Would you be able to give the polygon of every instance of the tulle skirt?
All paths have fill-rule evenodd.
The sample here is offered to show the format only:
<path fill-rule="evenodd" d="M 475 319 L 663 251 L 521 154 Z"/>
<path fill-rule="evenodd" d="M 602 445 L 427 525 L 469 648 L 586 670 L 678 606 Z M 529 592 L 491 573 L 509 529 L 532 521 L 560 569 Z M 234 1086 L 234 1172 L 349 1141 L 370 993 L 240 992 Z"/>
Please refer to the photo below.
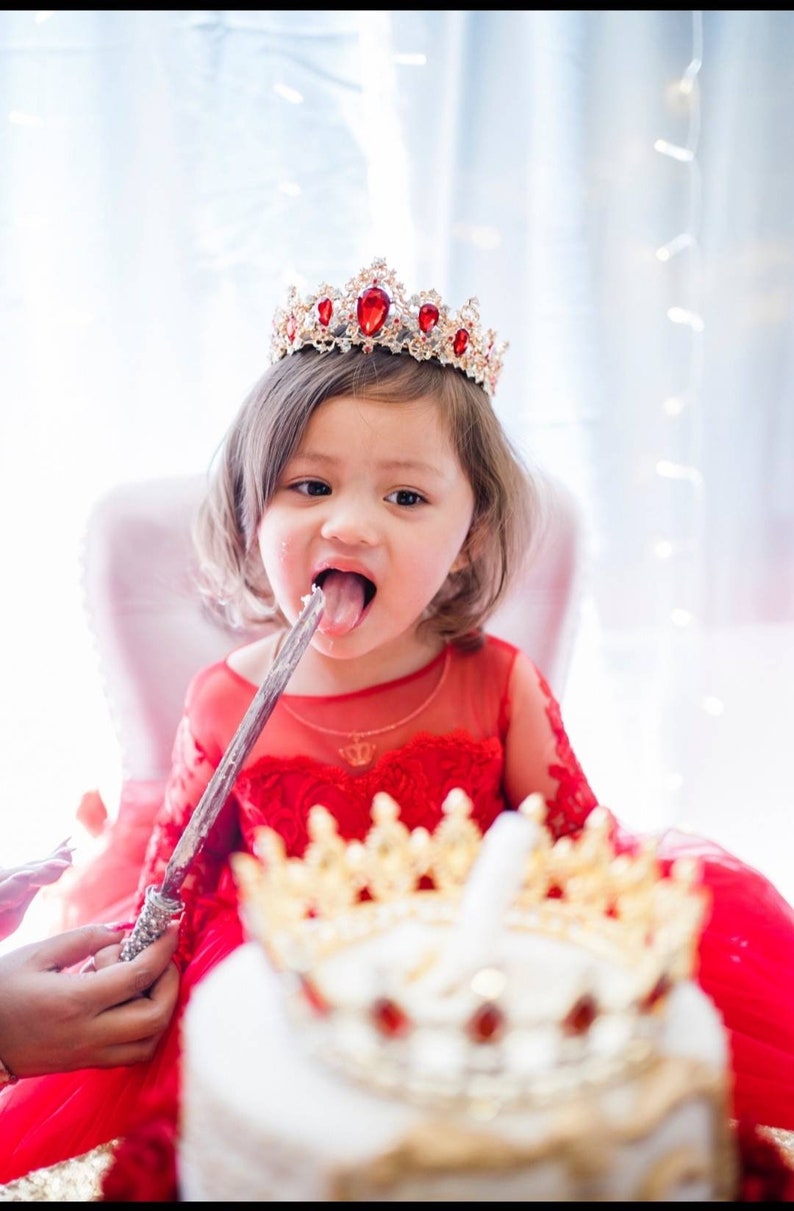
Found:
<path fill-rule="evenodd" d="M 733 1115 L 758 1124 L 789 1130 L 794 1129 L 794 910 L 766 877 L 708 839 L 670 829 L 659 836 L 657 852 L 664 870 L 678 858 L 694 858 L 700 863 L 704 885 L 710 893 L 710 908 L 698 951 L 697 980 L 720 1012 L 728 1035 L 733 1071 Z M 619 827 L 617 844 L 632 849 L 639 839 Z"/>

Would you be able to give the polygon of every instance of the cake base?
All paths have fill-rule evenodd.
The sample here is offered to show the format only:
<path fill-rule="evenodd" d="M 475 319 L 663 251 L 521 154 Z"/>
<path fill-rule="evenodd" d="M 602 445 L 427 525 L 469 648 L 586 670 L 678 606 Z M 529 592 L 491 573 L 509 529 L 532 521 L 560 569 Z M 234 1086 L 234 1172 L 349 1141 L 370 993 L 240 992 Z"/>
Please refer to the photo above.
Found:
<path fill-rule="evenodd" d="M 312 1056 L 286 1011 L 283 986 L 259 944 L 250 942 L 236 950 L 195 990 L 184 1020 L 182 1102 L 178 1164 L 181 1199 L 191 1201 L 731 1201 L 736 1190 L 736 1165 L 728 1112 L 728 1058 L 722 1023 L 712 1004 L 693 982 L 678 985 L 669 1000 L 661 1055 L 649 1067 L 620 1083 L 590 1090 L 542 1108 L 502 1111 L 479 1122 L 472 1111 L 443 1113 L 375 1092 L 346 1078 Z"/>

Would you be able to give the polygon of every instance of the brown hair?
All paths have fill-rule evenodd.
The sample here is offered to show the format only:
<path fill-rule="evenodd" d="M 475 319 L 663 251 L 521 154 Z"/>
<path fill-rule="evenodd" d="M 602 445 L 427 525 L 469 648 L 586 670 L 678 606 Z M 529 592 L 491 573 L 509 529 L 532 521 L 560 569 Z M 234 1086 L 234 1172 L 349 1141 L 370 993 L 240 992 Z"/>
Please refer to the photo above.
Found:
<path fill-rule="evenodd" d="M 528 548 L 539 522 L 540 498 L 535 482 L 510 442 L 484 390 L 457 369 L 383 350 L 318 351 L 308 348 L 280 359 L 263 374 L 245 399 L 213 462 L 209 489 L 198 514 L 194 535 L 202 573 L 202 591 L 235 627 L 281 618 L 262 568 L 257 543 L 257 527 L 285 467 L 299 445 L 311 415 L 326 400 L 346 394 L 398 403 L 427 396 L 435 399 L 448 423 L 452 445 L 474 493 L 474 511 L 466 546 L 467 566 L 451 574 L 427 610 L 423 623 L 447 640 L 463 641 L 480 630 L 505 593 Z"/>

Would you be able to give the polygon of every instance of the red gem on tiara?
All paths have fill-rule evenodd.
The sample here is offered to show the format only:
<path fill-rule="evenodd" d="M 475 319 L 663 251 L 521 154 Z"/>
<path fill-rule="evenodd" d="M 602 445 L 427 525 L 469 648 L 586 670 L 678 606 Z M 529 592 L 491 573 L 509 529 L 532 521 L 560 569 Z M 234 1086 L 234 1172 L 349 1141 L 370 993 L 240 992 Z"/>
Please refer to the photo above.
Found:
<path fill-rule="evenodd" d="M 294 315 L 291 313 L 286 322 L 286 333 L 289 341 L 293 343 L 297 332 L 297 323 Z"/>
<path fill-rule="evenodd" d="M 333 311 L 333 305 L 331 300 L 326 296 L 319 300 L 317 306 L 317 310 L 319 321 L 323 327 L 329 326 Z"/>
<path fill-rule="evenodd" d="M 431 303 L 425 303 L 419 308 L 418 317 L 418 324 L 421 332 L 427 334 L 435 327 L 439 319 L 439 312 L 438 307 Z"/>
<path fill-rule="evenodd" d="M 453 340 L 453 349 L 456 356 L 461 356 L 465 351 L 469 342 L 469 334 L 465 329 L 461 328 L 456 333 Z"/>
<path fill-rule="evenodd" d="M 379 332 L 386 321 L 391 304 L 391 300 L 385 290 L 376 286 L 371 286 L 364 290 L 357 299 L 356 312 L 359 326 L 365 335 L 372 336 Z"/>

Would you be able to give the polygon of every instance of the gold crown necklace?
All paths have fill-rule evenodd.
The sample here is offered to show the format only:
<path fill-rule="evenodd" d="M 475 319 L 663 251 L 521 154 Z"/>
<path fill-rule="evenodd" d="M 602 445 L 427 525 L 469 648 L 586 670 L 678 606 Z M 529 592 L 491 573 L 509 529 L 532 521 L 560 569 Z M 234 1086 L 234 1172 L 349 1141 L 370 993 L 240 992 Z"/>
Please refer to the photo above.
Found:
<path fill-rule="evenodd" d="M 425 700 L 407 715 L 397 721 L 381 727 L 364 731 L 328 728 L 310 721 L 291 708 L 282 697 L 281 704 L 286 713 L 308 728 L 324 735 L 346 737 L 346 743 L 336 750 L 344 761 L 353 768 L 365 768 L 371 764 L 377 752 L 377 746 L 372 742 L 372 738 L 393 731 L 410 722 L 424 712 L 438 696 L 446 680 L 450 663 L 450 646 L 446 647 L 440 678 Z"/>

